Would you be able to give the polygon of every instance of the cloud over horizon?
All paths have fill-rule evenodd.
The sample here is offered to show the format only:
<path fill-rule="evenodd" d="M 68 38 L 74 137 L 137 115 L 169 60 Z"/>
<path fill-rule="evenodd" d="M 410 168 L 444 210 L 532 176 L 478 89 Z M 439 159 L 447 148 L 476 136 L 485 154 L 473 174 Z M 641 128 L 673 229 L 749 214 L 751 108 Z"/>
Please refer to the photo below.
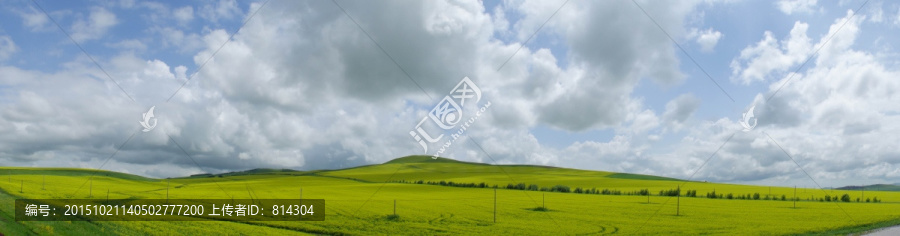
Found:
<path fill-rule="evenodd" d="M 900 154 L 890 143 L 900 137 L 898 58 L 892 43 L 897 31 L 878 31 L 894 22 L 867 20 L 871 11 L 853 12 L 859 5 L 819 4 L 815 1 L 764 3 L 689 1 L 661 4 L 642 1 L 569 1 L 516 1 L 352 2 L 295 1 L 241 2 L 223 0 L 200 5 L 182 5 L 151 2 L 77 6 L 45 6 L 50 14 L 86 50 L 88 57 L 29 2 L 3 2 L 8 12 L 0 23 L 0 123 L 0 159 L 9 165 L 97 168 L 158 177 L 262 168 L 324 169 L 356 166 L 424 153 L 409 132 L 464 76 L 474 80 L 491 106 L 444 155 L 453 159 L 502 164 L 536 164 L 740 183 L 811 185 L 795 162 L 819 182 L 840 185 L 900 182 Z M 766 24 L 745 28 L 740 14 L 715 13 L 746 6 L 782 15 Z M 741 132 L 740 115 L 754 105 L 759 124 L 752 132 Z M 141 132 L 141 114 L 154 105 L 159 124 L 152 132 Z M 890 14 L 897 4 L 882 4 Z"/>

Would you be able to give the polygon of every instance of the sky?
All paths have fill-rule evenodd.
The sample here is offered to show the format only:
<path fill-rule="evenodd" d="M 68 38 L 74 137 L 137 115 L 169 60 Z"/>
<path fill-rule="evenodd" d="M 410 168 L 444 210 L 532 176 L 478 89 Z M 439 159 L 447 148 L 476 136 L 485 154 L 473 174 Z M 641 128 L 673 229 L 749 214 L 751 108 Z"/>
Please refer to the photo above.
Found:
<path fill-rule="evenodd" d="M 332 169 L 379 163 L 407 155 L 436 155 L 458 160 L 498 164 L 528 164 L 656 175 L 702 181 L 822 188 L 900 182 L 900 86 L 899 53 L 892 43 L 900 40 L 900 3 L 889 1 L 747 1 L 739 0 L 637 1 L 535 0 L 477 1 L 227 1 L 78 1 L 14 0 L 0 2 L 0 153 L 2 166 L 69 167 L 111 170 L 153 177 L 170 177 L 261 168 Z"/>

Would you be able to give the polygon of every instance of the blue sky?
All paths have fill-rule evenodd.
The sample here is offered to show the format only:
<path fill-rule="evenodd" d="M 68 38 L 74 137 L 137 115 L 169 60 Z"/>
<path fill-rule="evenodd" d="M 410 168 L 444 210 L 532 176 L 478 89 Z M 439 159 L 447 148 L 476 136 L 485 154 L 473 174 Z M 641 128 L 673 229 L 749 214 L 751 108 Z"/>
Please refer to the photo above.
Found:
<path fill-rule="evenodd" d="M 857 12 L 864 1 L 686 1 L 671 3 L 637 1 L 649 17 L 632 1 L 463 1 L 406 2 L 402 1 L 268 1 L 217 1 L 37 1 L 62 28 L 58 29 L 32 1 L 4 1 L 0 19 L 0 122 L 1 158 L 12 165 L 100 168 L 158 177 L 270 167 L 316 169 L 379 163 L 404 155 L 431 154 L 445 141 L 431 143 L 426 153 L 409 133 L 465 75 L 481 88 L 483 96 L 476 104 L 493 104 L 444 155 L 450 158 L 491 163 L 520 163 L 649 174 L 727 182 L 809 186 L 812 182 L 801 169 L 818 181 L 838 185 L 900 182 L 900 155 L 889 141 L 898 138 L 897 54 L 892 42 L 898 41 L 900 3 L 872 0 Z M 140 133 L 138 119 L 154 105 L 160 128 Z M 753 131 L 741 132 L 741 115 L 754 105 L 759 124 Z M 450 134 L 456 129 L 440 130 L 425 122 L 428 131 Z M 471 118 L 474 110 L 461 110 L 462 118 Z M 812 54 L 811 62 L 799 67 Z M 784 88 L 767 100 L 784 83 Z"/>

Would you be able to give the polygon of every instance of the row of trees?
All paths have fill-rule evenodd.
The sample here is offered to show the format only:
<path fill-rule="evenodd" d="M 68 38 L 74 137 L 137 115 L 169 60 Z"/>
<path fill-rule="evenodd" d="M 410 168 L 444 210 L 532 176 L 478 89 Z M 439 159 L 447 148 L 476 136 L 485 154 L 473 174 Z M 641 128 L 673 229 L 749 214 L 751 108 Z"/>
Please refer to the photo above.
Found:
<path fill-rule="evenodd" d="M 484 182 L 478 183 L 464 183 L 449 181 L 428 181 L 420 180 L 411 182 L 404 180 L 391 181 L 397 183 L 405 183 L 424 184 L 435 185 L 455 187 L 479 188 L 499 188 L 495 185 L 490 186 Z M 509 189 L 519 189 L 517 188 L 512 188 L 509 186 L 506 187 Z M 522 189 L 524 190 L 524 186 Z"/>
<path fill-rule="evenodd" d="M 681 194 L 681 190 L 679 189 L 672 189 L 668 190 L 662 190 L 659 192 L 659 196 L 678 196 Z M 690 196 L 691 190 L 688 190 L 686 195 L 689 196 Z M 696 190 L 693 191 L 694 197 L 696 193 Z"/>
<path fill-rule="evenodd" d="M 823 202 L 837 201 L 846 202 L 851 202 L 852 200 L 849 194 L 844 194 L 839 198 L 836 196 L 833 197 L 829 195 L 825 195 L 825 197 L 823 198 L 819 198 L 818 201 Z M 873 202 L 877 203 L 882 201 L 876 197 L 872 197 L 874 198 L 866 198 L 864 201 L 867 202 Z M 857 202 L 864 202 L 861 198 L 858 197 L 854 200 Z M 807 200 L 817 200 L 814 198 L 810 198 Z"/>
<path fill-rule="evenodd" d="M 588 189 L 579 187 L 573 189 L 565 185 L 557 185 L 550 187 L 541 187 L 535 184 L 528 184 L 522 183 L 514 184 L 510 183 L 505 186 L 505 189 L 532 191 L 554 192 L 588 194 L 613 195 L 633 195 L 646 196 L 650 195 L 649 189 L 642 189 L 634 191 L 624 192 L 620 190 L 610 189 L 605 189 L 599 190 L 595 188 Z M 758 193 L 749 194 L 734 194 L 730 193 L 726 194 L 718 193 L 714 191 L 706 193 L 706 198 L 715 199 L 763 200 L 779 200 L 784 201 L 791 200 L 785 195 L 778 196 L 762 195 Z M 420 180 L 412 182 L 404 180 L 398 180 L 392 182 L 402 183 L 424 184 L 457 187 L 480 188 L 501 188 L 497 185 L 489 185 L 484 182 L 478 183 L 464 183 L 449 181 L 428 181 Z M 680 189 L 670 189 L 668 190 L 660 190 L 657 196 L 672 196 L 697 197 L 697 190 L 686 190 L 683 196 Z M 832 201 L 851 202 L 852 200 L 849 194 L 844 194 L 840 197 L 827 195 L 821 198 L 809 197 L 807 201 L 831 202 Z M 882 202 L 876 197 L 863 199 L 859 198 L 854 199 L 857 202 Z"/>
<path fill-rule="evenodd" d="M 628 192 L 623 192 L 619 190 L 604 189 L 600 190 L 595 188 L 588 189 L 579 187 L 573 189 L 565 185 L 557 185 L 550 187 L 540 187 L 535 184 L 528 184 L 522 183 L 514 184 L 510 183 L 505 186 L 505 189 L 523 190 L 530 191 L 558 192 L 567 193 L 595 194 L 610 195 L 649 195 L 649 189 L 644 189 Z M 423 184 L 444 186 L 457 187 L 480 188 L 501 188 L 497 185 L 489 185 L 483 182 L 479 183 L 465 183 L 449 181 L 428 181 L 420 180 L 411 182 L 406 180 L 397 180 L 391 182 L 400 183 L 404 183 Z"/>

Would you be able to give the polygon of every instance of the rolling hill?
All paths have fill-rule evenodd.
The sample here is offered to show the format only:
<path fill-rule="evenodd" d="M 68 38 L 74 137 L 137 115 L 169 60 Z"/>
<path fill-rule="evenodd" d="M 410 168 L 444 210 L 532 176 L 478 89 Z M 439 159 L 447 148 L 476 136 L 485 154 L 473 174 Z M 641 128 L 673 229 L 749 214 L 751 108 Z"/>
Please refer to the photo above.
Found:
<path fill-rule="evenodd" d="M 864 196 L 858 191 L 806 189 L 697 182 L 654 176 L 529 165 L 493 165 L 422 156 L 409 156 L 374 165 L 335 170 L 300 171 L 281 169 L 260 169 L 211 175 L 165 179 L 155 179 L 112 172 L 74 169 L 0 167 L 0 198 L 0 232 L 14 235 L 83 234 L 170 234 L 178 232 L 293 235 L 450 234 L 554 235 L 561 234 L 775 234 L 845 234 L 900 223 L 900 192 L 867 191 Z M 109 199 L 176 199 L 283 198 L 326 199 L 326 221 L 316 222 L 273 221 L 257 222 L 146 222 L 142 221 L 52 222 L 11 222 L 12 198 L 105 198 L 108 193 Z M 842 202 L 830 201 L 844 194 L 861 201 Z M 682 197 L 663 196 L 664 192 L 680 187 Z M 883 203 L 866 203 L 865 198 L 879 198 Z M 687 191 L 695 191 L 698 196 L 684 196 Z"/>
<path fill-rule="evenodd" d="M 895 184 L 874 184 L 876 185 L 856 186 L 847 186 L 839 188 L 836 189 L 841 190 L 855 190 L 860 191 L 858 190 L 871 191 L 900 191 L 900 186 L 899 186 Z"/>

